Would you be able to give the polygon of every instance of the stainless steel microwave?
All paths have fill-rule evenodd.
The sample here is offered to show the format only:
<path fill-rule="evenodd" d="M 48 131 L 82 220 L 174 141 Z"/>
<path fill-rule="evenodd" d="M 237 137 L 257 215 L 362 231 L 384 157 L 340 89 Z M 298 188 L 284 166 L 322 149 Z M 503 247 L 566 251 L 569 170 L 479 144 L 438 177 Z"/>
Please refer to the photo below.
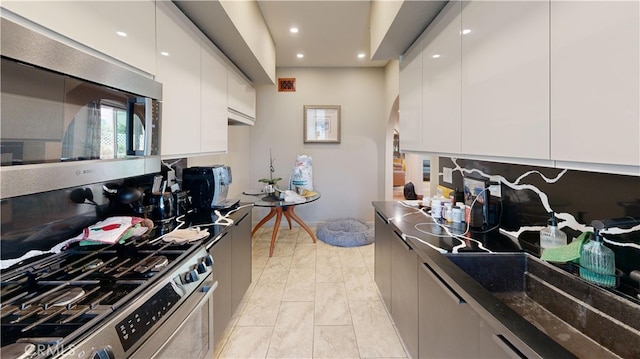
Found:
<path fill-rule="evenodd" d="M 0 199 L 148 174 L 160 171 L 160 102 L 162 95 L 162 84 L 132 70 L 75 48 L 11 19 L 3 11 L 1 19 L 1 90 L 0 173 L 2 177 Z"/>

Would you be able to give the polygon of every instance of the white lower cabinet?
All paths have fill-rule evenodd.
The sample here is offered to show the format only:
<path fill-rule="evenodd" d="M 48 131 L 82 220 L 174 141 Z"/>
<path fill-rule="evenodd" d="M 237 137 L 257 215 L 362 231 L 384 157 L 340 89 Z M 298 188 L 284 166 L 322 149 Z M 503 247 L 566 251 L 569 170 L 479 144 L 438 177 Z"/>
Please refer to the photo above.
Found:
<path fill-rule="evenodd" d="M 640 1 L 552 1 L 551 9 L 551 157 L 556 160 L 640 166 Z"/>
<path fill-rule="evenodd" d="M 466 154 L 536 159 L 549 159 L 549 1 L 470 1 L 462 3 L 462 65 L 461 69 L 462 83 L 462 153 Z"/>

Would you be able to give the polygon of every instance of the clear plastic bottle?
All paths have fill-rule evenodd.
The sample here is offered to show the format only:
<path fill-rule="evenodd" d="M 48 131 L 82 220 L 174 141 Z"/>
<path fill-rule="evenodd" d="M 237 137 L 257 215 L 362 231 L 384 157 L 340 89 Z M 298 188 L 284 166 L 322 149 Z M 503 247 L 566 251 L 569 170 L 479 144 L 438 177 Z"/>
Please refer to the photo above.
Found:
<path fill-rule="evenodd" d="M 550 218 L 548 221 L 548 226 L 540 231 L 540 246 L 542 249 L 559 247 L 567 245 L 567 237 L 565 233 L 558 229 L 557 222 L 554 212 L 550 212 Z"/>

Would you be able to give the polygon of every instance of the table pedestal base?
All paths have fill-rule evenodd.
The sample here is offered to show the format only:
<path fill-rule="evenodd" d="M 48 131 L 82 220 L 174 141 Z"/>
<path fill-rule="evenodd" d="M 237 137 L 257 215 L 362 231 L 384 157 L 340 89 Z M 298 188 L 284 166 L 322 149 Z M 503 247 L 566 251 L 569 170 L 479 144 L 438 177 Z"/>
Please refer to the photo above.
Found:
<path fill-rule="evenodd" d="M 269 213 L 256 225 L 252 231 L 252 237 L 258 229 L 268 221 L 276 215 L 276 221 L 273 229 L 270 247 L 270 251 L 269 256 L 272 256 L 278 232 L 283 214 L 287 220 L 289 225 L 289 229 L 292 229 L 291 222 L 292 219 L 300 225 L 311 237 L 314 243 L 316 243 L 316 237 L 308 226 L 295 214 L 294 210 L 295 206 L 280 206 L 276 207 L 271 207 Z"/>

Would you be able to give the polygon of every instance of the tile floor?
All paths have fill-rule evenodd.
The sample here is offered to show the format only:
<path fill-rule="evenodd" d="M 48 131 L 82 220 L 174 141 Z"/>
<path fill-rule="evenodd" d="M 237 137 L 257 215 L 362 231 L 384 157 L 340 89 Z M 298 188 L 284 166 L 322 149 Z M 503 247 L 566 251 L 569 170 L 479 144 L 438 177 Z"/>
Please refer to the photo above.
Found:
<path fill-rule="evenodd" d="M 352 248 L 335 247 L 319 241 L 315 245 L 308 234 L 298 226 L 290 230 L 284 224 L 280 230 L 273 257 L 268 257 L 272 227 L 261 228 L 253 238 L 253 281 L 225 334 L 215 350 L 215 358 L 407 358 L 406 353 L 374 283 L 374 245 Z"/>

